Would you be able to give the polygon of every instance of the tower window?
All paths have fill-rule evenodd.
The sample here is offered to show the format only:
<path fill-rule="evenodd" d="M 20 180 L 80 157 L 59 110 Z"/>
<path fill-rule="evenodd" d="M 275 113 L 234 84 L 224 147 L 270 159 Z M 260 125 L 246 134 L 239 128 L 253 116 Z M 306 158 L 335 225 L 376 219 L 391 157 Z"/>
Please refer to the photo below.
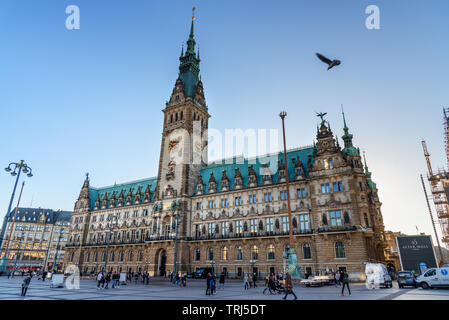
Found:
<path fill-rule="evenodd" d="M 175 117 L 175 121 L 178 121 L 178 113 L 176 113 Z"/>
<path fill-rule="evenodd" d="M 183 111 L 181 111 L 180 118 L 182 121 L 183 119 Z"/>
<path fill-rule="evenodd" d="M 174 122 L 173 121 L 173 114 L 171 114 L 170 117 L 170 123 Z"/>

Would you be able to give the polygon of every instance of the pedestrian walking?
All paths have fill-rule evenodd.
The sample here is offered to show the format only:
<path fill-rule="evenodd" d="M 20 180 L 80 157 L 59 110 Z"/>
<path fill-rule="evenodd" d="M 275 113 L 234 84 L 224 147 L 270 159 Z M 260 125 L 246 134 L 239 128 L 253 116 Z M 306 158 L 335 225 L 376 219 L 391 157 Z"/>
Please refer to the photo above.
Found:
<path fill-rule="evenodd" d="M 187 275 L 188 274 L 184 274 L 183 281 L 183 286 L 186 287 Z"/>
<path fill-rule="evenodd" d="M 7 275 L 8 279 L 9 279 L 11 275 L 11 270 L 10 272 L 9 270 Z"/>
<path fill-rule="evenodd" d="M 248 274 L 246 272 L 244 275 L 244 289 L 246 290 L 250 287 L 248 278 Z"/>
<path fill-rule="evenodd" d="M 105 277 L 105 284 L 106 284 L 104 288 L 107 289 L 108 289 L 109 284 L 111 280 L 111 276 L 110 273 L 107 273 Z"/>
<path fill-rule="evenodd" d="M 272 289 L 271 276 L 268 273 L 265 278 L 265 287 L 263 291 L 263 294 L 265 294 L 268 289 L 269 294 L 273 294 Z"/>
<path fill-rule="evenodd" d="M 104 286 L 104 277 L 103 272 L 99 272 L 101 273 L 98 273 L 97 280 L 97 289 L 100 289 L 100 285 L 102 285 L 103 284 Z"/>
<path fill-rule="evenodd" d="M 210 290 L 212 295 L 215 295 L 216 293 L 216 277 L 215 273 L 212 273 L 210 283 L 211 281 L 210 287 L 211 285 L 211 289 Z"/>
<path fill-rule="evenodd" d="M 336 287 L 340 287 L 341 286 L 340 279 L 341 275 L 340 271 L 336 273 L 335 276 Z"/>
<path fill-rule="evenodd" d="M 257 274 L 255 273 L 254 272 L 253 277 L 252 281 L 253 279 L 253 284 L 254 288 L 257 288 L 257 283 L 256 285 L 257 278 Z"/>
<path fill-rule="evenodd" d="M 346 286 L 349 293 L 350 296 L 351 294 L 351 293 L 349 285 L 349 277 L 346 271 L 342 271 L 340 279 L 341 279 L 343 285 L 342 286 L 341 296 L 344 296 L 344 290 Z"/>
<path fill-rule="evenodd" d="M 291 276 L 287 270 L 286 275 L 285 284 L 285 296 L 282 298 L 285 300 L 287 298 L 288 294 L 292 294 L 293 295 L 295 300 L 297 299 L 297 297 L 293 290 L 293 283 L 291 277 Z"/>
<path fill-rule="evenodd" d="M 206 277 L 207 288 L 206 289 L 206 295 L 210 295 L 211 293 L 211 288 L 210 284 L 211 280 L 211 275 L 209 272 Z"/>
<path fill-rule="evenodd" d="M 31 281 L 31 276 L 29 275 L 27 275 L 24 279 L 21 286 L 22 287 L 21 296 L 25 296 L 26 294 Z"/>
<path fill-rule="evenodd" d="M 47 274 L 47 271 L 44 271 L 42 276 L 42 280 L 44 283 L 47 276 L 48 272 Z"/>
<path fill-rule="evenodd" d="M 225 287 L 225 274 L 223 272 L 220 274 L 219 281 L 219 287 L 217 288 L 221 289 L 220 288 L 224 289 Z"/>

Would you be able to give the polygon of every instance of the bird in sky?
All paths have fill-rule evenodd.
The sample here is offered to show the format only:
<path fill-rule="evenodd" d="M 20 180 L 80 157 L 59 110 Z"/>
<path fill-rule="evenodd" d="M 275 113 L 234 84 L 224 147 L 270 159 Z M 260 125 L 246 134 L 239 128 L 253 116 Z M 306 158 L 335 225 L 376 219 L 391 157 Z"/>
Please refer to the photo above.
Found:
<path fill-rule="evenodd" d="M 321 54 L 320 53 L 316 53 L 317 57 L 323 62 L 327 64 L 329 66 L 327 70 L 329 70 L 335 66 L 337 66 L 341 64 L 341 61 L 339 60 L 331 60 L 327 58 Z"/>

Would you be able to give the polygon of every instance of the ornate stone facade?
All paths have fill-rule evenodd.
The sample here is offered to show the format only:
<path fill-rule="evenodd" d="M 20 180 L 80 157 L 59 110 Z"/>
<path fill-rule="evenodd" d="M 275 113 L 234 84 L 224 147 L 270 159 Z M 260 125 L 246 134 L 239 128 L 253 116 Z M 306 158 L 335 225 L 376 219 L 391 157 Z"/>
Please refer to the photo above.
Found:
<path fill-rule="evenodd" d="M 195 51 L 193 21 L 186 51 L 180 54 L 180 72 L 171 96 L 165 107 L 158 177 L 102 188 L 92 188 L 87 176 L 72 215 L 71 237 L 73 241 L 67 246 L 66 263 L 77 263 L 83 272 L 100 271 L 107 260 L 107 270 L 136 271 L 142 270 L 154 275 L 173 270 L 174 244 L 177 211 L 181 216 L 178 231 L 178 247 L 177 260 L 181 271 L 192 272 L 198 268 L 214 266 L 218 272 L 227 272 L 229 276 L 238 276 L 251 270 L 262 276 L 269 271 L 282 272 L 284 251 L 288 241 L 287 197 L 285 179 L 289 175 L 294 240 L 299 264 L 304 272 L 315 274 L 345 267 L 355 279 L 364 271 L 364 261 L 384 261 L 384 228 L 376 186 L 366 165 L 362 163 L 359 150 L 353 146 L 351 135 L 344 119 L 344 147 L 341 148 L 328 123 L 323 119 L 317 129 L 316 142 L 313 146 L 288 150 L 286 165 L 282 152 L 252 159 L 235 158 L 207 164 L 207 132 L 209 115 L 199 74 L 199 53 Z"/>

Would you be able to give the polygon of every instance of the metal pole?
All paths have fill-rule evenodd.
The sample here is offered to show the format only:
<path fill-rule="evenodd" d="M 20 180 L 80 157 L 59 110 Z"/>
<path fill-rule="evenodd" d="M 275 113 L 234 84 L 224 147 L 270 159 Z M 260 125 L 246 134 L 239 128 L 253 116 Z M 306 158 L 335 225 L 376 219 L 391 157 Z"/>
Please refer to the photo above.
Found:
<path fill-rule="evenodd" d="M 284 119 L 286 115 L 286 112 L 282 112 L 281 111 L 280 116 L 282 120 L 283 138 L 284 153 L 285 169 L 285 170 L 287 193 L 288 216 L 289 220 L 289 241 L 290 247 L 293 247 L 293 242 L 292 223 L 292 219 L 291 210 L 290 199 L 289 184 L 288 165 L 287 158 L 286 143 L 285 130 Z"/>
<path fill-rule="evenodd" d="M 5 218 L 4 228 L 6 228 L 8 215 L 9 215 L 14 197 L 16 189 L 19 179 L 21 171 L 22 171 L 20 166 L 19 169 L 19 171 L 15 182 L 12 194 L 10 200 L 7 212 Z M 6 230 L 3 232 L 2 233 L 2 238 L 0 242 L 0 258 L 1 256 L 1 255 L 3 247 L 3 235 Z M 21 160 L 21 164 L 23 164 L 24 160 Z M 17 167 L 17 164 L 16 167 L 14 170 L 14 172 Z"/>
<path fill-rule="evenodd" d="M 59 246 L 61 238 L 61 229 L 64 229 L 62 228 L 61 227 L 60 232 L 58 239 L 55 255 L 54 262 L 52 269 L 52 271 L 57 263 L 57 258 Z M 56 271 L 58 271 L 57 268 L 56 266 Z"/>
<path fill-rule="evenodd" d="M 107 244 L 105 253 L 105 257 L 104 272 L 107 272 L 107 268 L 108 254 L 109 250 L 110 240 L 112 233 L 112 223 L 111 221 L 109 228 L 110 226 L 110 231 L 108 236 L 107 239 Z"/>
<path fill-rule="evenodd" d="M 18 200 L 18 202 L 16 208 L 11 226 L 10 234 L 7 243 L 5 253 L 5 265 L 7 268 L 7 260 L 9 249 L 10 238 L 11 238 L 14 227 L 15 222 L 21 198 L 21 197 L 25 182 L 23 182 L 22 185 Z"/>
<path fill-rule="evenodd" d="M 439 251 L 440 257 L 439 265 L 440 267 L 443 265 L 444 261 L 442 251 L 439 240 L 439 236 L 438 236 L 433 217 L 430 204 L 429 202 L 427 193 L 424 181 L 422 174 L 420 175 L 423 188 L 430 216 L 436 239 Z"/>
<path fill-rule="evenodd" d="M 176 281 L 177 269 L 177 262 L 176 264 L 177 256 L 177 251 L 178 233 L 179 215 L 178 216 L 179 210 L 179 208 L 176 208 L 176 228 L 175 226 L 176 231 L 175 235 L 174 254 L 174 264 L 173 268 L 174 272 L 173 282 Z"/>

